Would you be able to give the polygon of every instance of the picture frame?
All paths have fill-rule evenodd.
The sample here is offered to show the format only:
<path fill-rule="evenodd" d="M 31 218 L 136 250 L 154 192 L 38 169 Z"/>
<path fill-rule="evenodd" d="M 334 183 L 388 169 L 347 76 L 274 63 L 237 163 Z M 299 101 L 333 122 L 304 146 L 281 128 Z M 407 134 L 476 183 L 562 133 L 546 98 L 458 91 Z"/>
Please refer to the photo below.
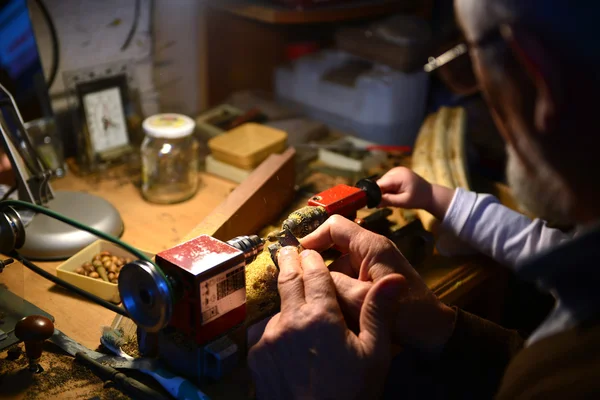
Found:
<path fill-rule="evenodd" d="M 133 153 L 140 140 L 142 119 L 134 71 L 134 62 L 127 60 L 64 72 L 63 78 L 68 95 L 69 107 L 77 142 L 77 156 L 78 172 L 85 173 L 97 171 L 106 166 L 125 162 Z"/>
<path fill-rule="evenodd" d="M 126 106 L 129 102 L 126 76 L 122 74 L 78 84 L 76 88 L 78 101 L 81 105 L 79 109 L 79 118 L 83 125 L 81 125 L 85 150 L 90 158 L 95 158 L 101 161 L 112 161 L 121 157 L 132 150 L 130 134 L 127 121 L 127 113 Z"/>

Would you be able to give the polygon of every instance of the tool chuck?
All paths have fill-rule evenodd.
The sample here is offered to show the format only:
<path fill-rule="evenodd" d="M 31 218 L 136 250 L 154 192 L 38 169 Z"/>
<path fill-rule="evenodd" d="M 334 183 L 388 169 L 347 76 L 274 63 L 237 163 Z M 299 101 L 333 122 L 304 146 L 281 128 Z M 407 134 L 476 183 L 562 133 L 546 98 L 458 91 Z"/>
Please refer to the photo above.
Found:
<path fill-rule="evenodd" d="M 246 264 L 248 264 L 255 260 L 256 258 L 263 250 L 265 242 L 263 239 L 256 235 L 252 235 L 248 236 L 239 236 L 235 238 L 228 241 L 227 243 L 232 246 L 238 249 L 244 253 Z"/>

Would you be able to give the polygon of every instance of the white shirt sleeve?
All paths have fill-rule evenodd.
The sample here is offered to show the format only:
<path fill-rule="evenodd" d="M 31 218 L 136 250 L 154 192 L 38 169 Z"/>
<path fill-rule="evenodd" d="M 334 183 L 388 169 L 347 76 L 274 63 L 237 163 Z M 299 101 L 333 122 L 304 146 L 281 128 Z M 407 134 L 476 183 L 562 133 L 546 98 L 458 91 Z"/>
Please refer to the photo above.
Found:
<path fill-rule="evenodd" d="M 505 265 L 514 266 L 533 255 L 571 239 L 573 235 L 546 226 L 546 222 L 538 219 L 532 220 L 527 217 L 504 206 L 494 196 L 486 194 L 478 194 L 458 187 L 441 225 L 443 232 L 448 232 L 460 240 L 460 242 L 445 239 L 438 242 L 438 252 L 447 255 L 453 255 L 457 252 L 464 253 L 464 249 L 459 242 L 466 244 L 471 248 L 491 257 L 498 262 Z"/>

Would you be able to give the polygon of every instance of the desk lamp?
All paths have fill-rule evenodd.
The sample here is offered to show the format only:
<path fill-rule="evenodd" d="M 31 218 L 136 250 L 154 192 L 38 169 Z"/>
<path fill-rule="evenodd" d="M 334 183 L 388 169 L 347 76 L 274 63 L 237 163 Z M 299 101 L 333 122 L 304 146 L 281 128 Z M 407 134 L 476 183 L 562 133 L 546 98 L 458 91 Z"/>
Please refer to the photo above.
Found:
<path fill-rule="evenodd" d="M 53 172 L 43 162 L 29 138 L 22 118 L 13 96 L 0 84 L 0 122 L 1 142 L 13 168 L 16 180 L 18 199 L 24 201 L 45 207 L 105 233 L 115 236 L 121 236 L 124 228 L 120 215 L 112 204 L 100 197 L 86 193 L 69 191 L 54 191 L 49 182 Z M 28 221 L 24 221 L 27 233 L 24 245 L 19 251 L 25 257 L 35 260 L 59 260 L 68 258 L 97 239 L 95 236 L 42 214 L 36 214 Z"/>

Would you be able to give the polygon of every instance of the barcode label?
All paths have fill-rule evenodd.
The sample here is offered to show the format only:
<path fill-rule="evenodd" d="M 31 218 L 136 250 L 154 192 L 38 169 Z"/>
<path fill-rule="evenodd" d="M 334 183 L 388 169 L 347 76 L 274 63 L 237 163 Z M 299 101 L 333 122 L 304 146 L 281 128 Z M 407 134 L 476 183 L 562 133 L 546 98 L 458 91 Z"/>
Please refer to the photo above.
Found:
<path fill-rule="evenodd" d="M 229 295 L 238 290 L 242 289 L 245 285 L 245 275 L 244 266 L 234 271 L 227 273 L 225 278 L 217 284 L 217 301 Z"/>
<path fill-rule="evenodd" d="M 205 281 L 200 284 L 200 293 L 201 307 L 202 325 L 211 321 L 242 305 L 246 302 L 245 277 L 245 269 L 244 265 L 238 265 L 230 269 Z"/>

